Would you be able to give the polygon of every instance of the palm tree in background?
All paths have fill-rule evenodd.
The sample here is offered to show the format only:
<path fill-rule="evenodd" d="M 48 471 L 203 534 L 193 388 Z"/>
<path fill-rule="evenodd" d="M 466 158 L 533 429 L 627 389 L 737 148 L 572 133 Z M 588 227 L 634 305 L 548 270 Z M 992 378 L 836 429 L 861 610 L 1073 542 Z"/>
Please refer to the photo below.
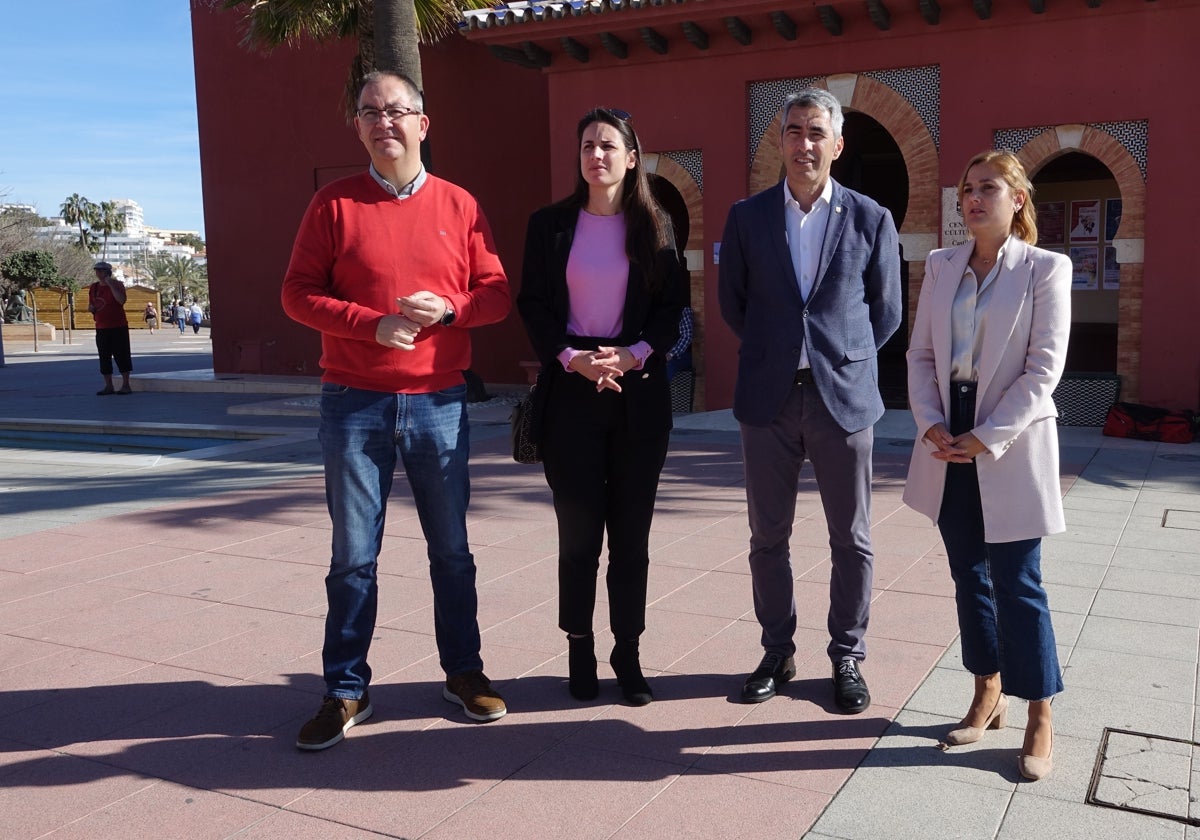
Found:
<path fill-rule="evenodd" d="M 374 69 L 398 71 L 408 76 L 424 90 L 418 43 L 433 43 L 454 31 L 462 10 L 491 7 L 489 0 L 213 0 L 226 9 L 241 9 L 245 11 L 243 46 L 268 52 L 281 45 L 294 45 L 304 40 L 321 42 L 354 36 L 358 43 L 358 53 L 351 67 L 346 96 L 347 113 L 352 114 L 356 106 L 355 94 L 361 77 Z"/>
<path fill-rule="evenodd" d="M 150 258 L 146 265 L 146 270 L 155 286 L 161 292 L 165 292 L 181 301 L 190 298 L 194 300 L 208 300 L 208 280 L 206 267 L 199 264 L 189 257 L 160 254 Z"/>
<path fill-rule="evenodd" d="M 103 254 L 107 260 L 107 241 L 110 234 L 125 231 L 125 215 L 118 208 L 114 201 L 104 201 L 99 205 L 96 219 L 92 226 L 101 232 L 103 236 Z"/>
<path fill-rule="evenodd" d="M 79 242 L 80 248 L 87 252 L 93 252 L 95 247 L 94 237 L 90 232 L 90 228 L 98 223 L 100 212 L 99 206 L 76 193 L 74 193 L 64 201 L 60 207 L 60 213 L 63 219 L 69 224 L 76 225 L 79 230 Z"/>

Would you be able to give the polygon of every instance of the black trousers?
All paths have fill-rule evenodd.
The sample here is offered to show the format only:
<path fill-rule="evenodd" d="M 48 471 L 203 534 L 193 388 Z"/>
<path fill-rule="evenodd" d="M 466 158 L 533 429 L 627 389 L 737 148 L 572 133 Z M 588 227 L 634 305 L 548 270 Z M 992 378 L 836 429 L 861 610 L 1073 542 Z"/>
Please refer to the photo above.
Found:
<path fill-rule="evenodd" d="M 111 376 L 113 372 L 113 362 L 115 358 L 117 369 L 123 374 L 132 371 L 131 349 L 129 331 L 127 326 L 96 329 L 96 342 L 99 358 L 100 372 L 105 376 Z"/>
<path fill-rule="evenodd" d="M 607 531 L 609 560 L 606 577 L 611 629 L 617 639 L 637 639 L 645 629 L 649 536 L 658 484 L 669 442 L 669 430 L 646 435 L 645 430 L 629 428 L 623 394 L 608 390 L 597 393 L 593 383 L 577 373 L 558 373 L 553 379 L 546 407 L 542 440 L 543 468 L 553 496 L 559 536 L 559 628 L 570 634 L 592 633 L 600 554 Z"/>

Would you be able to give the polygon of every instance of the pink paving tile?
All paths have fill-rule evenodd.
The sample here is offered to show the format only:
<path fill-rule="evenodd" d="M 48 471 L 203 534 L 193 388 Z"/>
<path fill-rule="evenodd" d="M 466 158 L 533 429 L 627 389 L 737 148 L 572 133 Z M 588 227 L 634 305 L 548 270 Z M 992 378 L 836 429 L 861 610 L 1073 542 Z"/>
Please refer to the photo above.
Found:
<path fill-rule="evenodd" d="M 913 593 L 954 597 L 954 586 L 945 557 L 937 554 L 929 554 L 919 560 L 886 588 L 894 590 Z"/>
<path fill-rule="evenodd" d="M 273 675 L 290 671 L 295 661 L 320 649 L 324 630 L 324 618 L 309 616 L 283 616 L 279 621 L 240 635 L 224 639 L 163 661 L 167 664 L 200 672 L 238 678 L 257 678 L 259 674 Z"/>
<path fill-rule="evenodd" d="M 300 838 L 320 838 L 320 840 L 378 840 L 379 833 L 346 825 L 340 822 L 311 817 L 286 810 L 276 810 L 273 814 L 246 828 L 236 836 L 241 840 L 300 840 Z"/>
<path fill-rule="evenodd" d="M 11 635 L 0 635 L 0 684 L 7 685 L 7 681 L 3 673 L 7 670 L 26 667 L 30 664 L 58 654 L 66 650 L 64 646 Z"/>
<path fill-rule="evenodd" d="M 294 563 L 327 566 L 331 551 L 331 538 L 329 530 L 319 527 L 296 527 L 266 535 L 253 537 L 215 550 L 216 553 L 245 557 L 283 560 Z"/>
<path fill-rule="evenodd" d="M 848 716 L 831 712 L 808 700 L 790 696 L 776 698 L 753 707 L 751 712 L 737 727 L 714 733 L 712 749 L 696 762 L 695 768 L 709 772 L 736 774 L 774 783 L 832 795 L 838 790 L 891 722 L 898 710 L 874 706 L 862 715 Z M 800 690 L 807 695 L 817 686 L 801 685 Z"/>
<path fill-rule="evenodd" d="M 13 838 L 34 838 L 66 825 L 156 784 L 156 780 L 135 776 L 99 763 L 46 751 L 23 753 L 18 761 L 8 765 L 9 773 L 2 777 L 6 783 L 0 786 L 0 811 L 5 836 Z"/>
<path fill-rule="evenodd" d="M 103 552 L 112 548 L 91 537 L 63 533 L 57 530 L 41 531 L 0 540 L 0 570 L 17 573 L 26 573 L 49 568 Z"/>
<path fill-rule="evenodd" d="M 137 725 L 141 721 L 162 711 L 193 702 L 198 698 L 211 696 L 223 681 L 209 676 L 161 666 L 149 666 L 138 671 L 112 676 L 87 685 L 40 693 L 39 702 L 15 715 L 0 719 L 0 726 L 12 739 L 33 745 L 54 748 L 66 748 L 70 745 L 105 741 L 110 733 Z"/>
<path fill-rule="evenodd" d="M 192 549 L 185 546 L 148 543 L 104 553 L 35 573 L 37 577 L 64 583 L 79 583 L 102 581 L 127 573 L 155 567 L 194 553 Z M 125 581 L 118 585 L 127 585 Z"/>
<path fill-rule="evenodd" d="M 688 534 L 720 528 L 731 519 L 740 519 L 742 514 L 727 511 L 699 510 L 687 508 L 656 507 L 651 530 L 682 534 Z"/>
<path fill-rule="evenodd" d="M 679 766 L 607 751 L 559 746 L 539 756 L 504 781 L 452 814 L 441 810 L 446 819 L 425 835 L 430 840 L 457 840 L 468 837 L 527 838 L 569 838 L 580 840 L 611 837 L 635 813 L 656 797 L 677 775 Z"/>
<path fill-rule="evenodd" d="M 745 598 L 746 577 L 739 575 L 733 575 L 720 571 L 712 571 L 701 574 L 680 588 L 652 602 L 657 609 L 734 619 L 753 614 L 753 605 Z"/>
<path fill-rule="evenodd" d="M 558 540 L 557 527 L 552 518 L 537 529 L 511 538 L 498 545 L 514 550 L 528 553 L 531 558 L 557 557 L 558 549 Z"/>
<path fill-rule="evenodd" d="M 309 574 L 293 578 L 273 586 L 247 593 L 229 600 L 228 603 L 285 613 L 315 615 L 323 618 L 327 607 L 324 583 L 324 570 L 318 570 L 314 568 Z"/>
<path fill-rule="evenodd" d="M 747 675 L 756 667 L 763 654 L 761 643 L 761 629 L 756 620 L 750 619 L 732 622 L 706 641 L 666 667 L 670 672 L 707 676 L 720 684 L 717 692 L 732 699 L 737 696 Z M 823 661 L 827 640 L 827 632 L 798 627 L 794 640 L 797 648 L 796 661 L 800 663 L 819 655 Z"/>
<path fill-rule="evenodd" d="M 89 647 L 100 651 L 140 658 L 153 662 L 160 662 L 217 642 L 267 627 L 283 620 L 285 615 L 255 608 L 233 605 L 209 603 L 204 609 L 149 624 L 135 631 L 124 630 L 91 643 Z"/>
<path fill-rule="evenodd" d="M 703 677 L 667 674 L 657 675 L 648 674 L 647 678 L 655 695 L 655 702 L 643 707 L 633 707 L 620 703 L 611 704 L 566 739 L 565 745 L 612 751 L 678 765 L 682 768 L 690 767 L 716 744 L 736 740 L 734 730 L 754 710 L 752 706 L 731 702 L 720 683 Z"/>
<path fill-rule="evenodd" d="M 377 620 L 377 625 L 384 625 L 422 610 L 432 610 L 432 587 L 427 572 L 414 577 L 404 576 L 389 572 L 378 575 L 379 594 Z M 326 604 L 324 582 L 324 574 L 311 576 L 310 581 L 315 591 L 321 595 L 322 615 Z M 421 630 L 432 629 L 432 623 L 426 628 L 422 626 Z"/>
<path fill-rule="evenodd" d="M 934 595 L 924 595 L 898 591 L 886 591 L 877 595 L 872 602 L 869 635 L 874 638 L 910 641 L 946 647 L 958 634 L 956 606 L 953 597 Z"/>
<path fill-rule="evenodd" d="M 291 526 L 270 522 L 237 518 L 237 509 L 232 509 L 222 516 L 190 516 L 175 525 L 175 532 L 163 541 L 181 542 L 197 551 L 213 551 L 260 537 L 291 530 Z"/>
<path fill-rule="evenodd" d="M 52 571 L 27 573 L 0 572 L 0 605 L 21 600 L 75 585 L 77 581 L 64 580 L 60 575 L 53 575 Z"/>
<path fill-rule="evenodd" d="M 804 835 L 829 802 L 828 795 L 792 788 L 784 790 L 777 784 L 746 777 L 689 770 L 646 805 L 613 835 L 613 840 L 637 840 L 652 837 L 656 840 L 695 840 L 699 838 L 729 838 L 745 836 L 749 831 L 760 840 L 793 840 Z"/>
<path fill-rule="evenodd" d="M 7 717 L 21 710 L 43 702 L 57 691 L 76 689 L 119 677 L 147 667 L 145 661 L 82 649 L 60 648 L 60 652 L 37 660 L 37 668 L 10 668 L 0 673 L 3 677 L 3 689 L 0 693 L 0 728 L 19 727 L 21 722 Z"/>
<path fill-rule="evenodd" d="M 276 810 L 272 807 L 221 794 L 181 786 L 167 782 L 160 782 L 118 801 L 100 808 L 83 818 L 46 835 L 46 840 L 93 840 L 100 837 L 110 840 L 143 840 L 148 836 L 185 837 L 194 840 L 205 838 L 226 838 L 270 815 Z"/>
<path fill-rule="evenodd" d="M 526 518 L 511 516 L 492 515 L 480 517 L 469 517 L 468 522 L 468 535 L 471 546 L 488 546 L 502 543 L 512 538 L 541 528 L 544 521 L 543 517 L 533 518 Z M 553 511 L 545 510 L 546 516 L 553 518 Z"/>
<path fill-rule="evenodd" d="M 472 546 L 472 552 L 477 566 L 477 584 L 482 585 L 510 574 L 530 567 L 547 559 L 542 556 L 533 556 L 528 552 L 511 548 L 507 546 Z"/>
<path fill-rule="evenodd" d="M 34 625 L 71 614 L 102 607 L 121 601 L 135 598 L 142 593 L 119 585 L 91 583 L 59 589 L 5 604 L 0 614 L 0 632 L 8 632 L 16 635 L 29 636 L 29 628 Z"/>
<path fill-rule="evenodd" d="M 494 644 L 541 652 L 546 655 L 553 656 L 566 650 L 566 635 L 557 627 L 558 611 L 557 600 L 538 605 L 524 612 L 490 624 L 481 624 L 482 636 L 485 653 Z M 598 624 L 602 626 L 608 623 L 603 615 L 598 615 Z"/>
<path fill-rule="evenodd" d="M 749 549 L 745 541 L 706 535 L 692 535 L 686 536 L 654 552 L 651 557 L 651 562 L 657 565 L 672 565 L 704 570 L 715 569 L 731 561 L 740 560 L 744 562 Z"/>
<path fill-rule="evenodd" d="M 733 620 L 657 609 L 652 607 L 647 609 L 646 630 L 641 638 L 640 649 L 641 664 L 645 667 L 663 670 L 671 663 L 677 662 L 718 634 L 731 624 Z M 602 654 L 607 657 L 607 650 Z"/>
<path fill-rule="evenodd" d="M 423 836 L 447 817 L 476 801 L 502 780 L 527 770 L 553 743 L 537 734 L 537 727 L 520 727 L 503 720 L 485 726 L 441 725 L 391 738 L 386 750 L 376 743 L 369 762 L 345 775 L 326 777 L 324 786 L 289 804 L 289 810 L 344 821 L 349 814 L 354 825 L 392 835 Z M 505 836 L 498 830 L 493 836 Z"/>
<path fill-rule="evenodd" d="M 12 635 L 16 635 L 67 646 L 89 647 L 94 640 L 111 636 L 117 628 L 122 632 L 131 632 L 168 619 L 177 619 L 204 609 L 204 601 L 154 593 L 135 593 L 131 596 L 76 610 L 64 616 L 10 631 Z"/>
<path fill-rule="evenodd" d="M 176 778 L 215 755 L 241 752 L 259 739 L 271 736 L 283 727 L 287 730 L 282 736 L 293 738 L 301 723 L 311 717 L 319 702 L 313 695 L 248 682 L 229 685 L 204 683 L 194 690 L 186 703 L 155 711 L 151 715 L 93 740 L 77 742 L 62 749 L 70 754 L 93 759 L 140 774 L 165 778 Z M 218 779 L 193 773 L 187 779 L 210 787 Z"/>

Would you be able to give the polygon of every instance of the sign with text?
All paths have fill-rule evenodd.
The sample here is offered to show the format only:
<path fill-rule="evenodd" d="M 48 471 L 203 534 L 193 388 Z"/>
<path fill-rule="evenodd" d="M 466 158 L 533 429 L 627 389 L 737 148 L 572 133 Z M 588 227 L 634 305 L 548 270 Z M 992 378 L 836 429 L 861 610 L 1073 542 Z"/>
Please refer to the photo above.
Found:
<path fill-rule="evenodd" d="M 968 237 L 966 227 L 958 205 L 957 187 L 944 187 L 942 191 L 942 218 L 941 247 L 946 248 L 956 246 L 966 241 Z"/>

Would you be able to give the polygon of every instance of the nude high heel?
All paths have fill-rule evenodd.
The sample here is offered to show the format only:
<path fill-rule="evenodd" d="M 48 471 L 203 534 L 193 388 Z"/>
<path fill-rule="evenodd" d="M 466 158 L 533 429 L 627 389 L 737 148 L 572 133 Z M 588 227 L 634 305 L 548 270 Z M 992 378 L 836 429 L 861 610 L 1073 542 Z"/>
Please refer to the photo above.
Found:
<path fill-rule="evenodd" d="M 1045 758 L 1023 753 L 1019 755 L 1018 764 L 1020 773 L 1026 780 L 1037 781 L 1050 774 L 1053 768 L 1053 733 L 1051 733 L 1051 747 L 1049 755 Z"/>
<path fill-rule="evenodd" d="M 1004 729 L 1007 723 L 1008 699 L 1006 695 L 1000 694 L 992 711 L 982 726 L 961 726 L 948 732 L 944 740 L 947 745 L 958 746 L 977 742 L 982 738 L 985 731 L 989 729 Z"/>

